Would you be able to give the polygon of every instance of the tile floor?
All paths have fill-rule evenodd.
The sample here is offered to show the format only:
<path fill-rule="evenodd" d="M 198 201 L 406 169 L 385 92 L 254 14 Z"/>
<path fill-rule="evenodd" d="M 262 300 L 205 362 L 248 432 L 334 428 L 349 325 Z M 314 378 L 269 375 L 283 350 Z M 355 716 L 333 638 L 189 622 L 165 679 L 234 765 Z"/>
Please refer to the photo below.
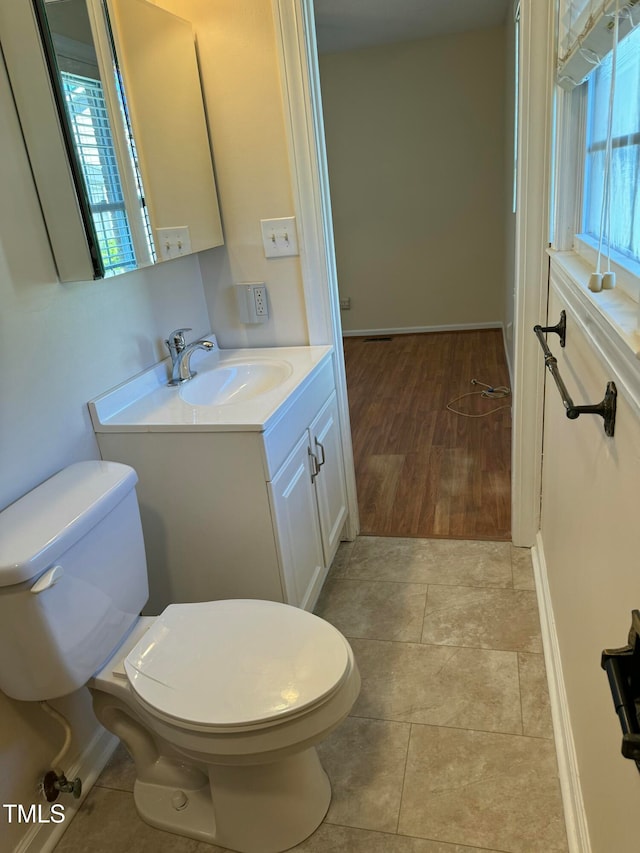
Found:
<path fill-rule="evenodd" d="M 361 537 L 354 543 L 342 544 L 316 610 L 349 637 L 362 673 L 362 691 L 350 717 L 320 747 L 321 759 L 332 781 L 333 797 L 326 819 L 314 835 L 295 849 L 304 853 L 564 853 L 567 849 L 543 662 L 536 600 L 529 552 L 506 543 Z M 56 853 L 220 853 L 222 849 L 155 830 L 138 820 L 132 799 L 133 771 L 122 747 L 114 755 L 56 849 Z"/>

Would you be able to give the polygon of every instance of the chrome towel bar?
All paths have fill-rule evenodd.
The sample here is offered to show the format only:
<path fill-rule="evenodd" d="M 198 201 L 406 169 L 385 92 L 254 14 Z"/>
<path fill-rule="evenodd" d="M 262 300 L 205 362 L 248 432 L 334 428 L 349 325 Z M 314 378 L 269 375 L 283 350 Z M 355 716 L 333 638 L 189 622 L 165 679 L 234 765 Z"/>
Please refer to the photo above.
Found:
<path fill-rule="evenodd" d="M 545 333 L 555 333 L 559 335 L 561 347 L 564 347 L 566 338 L 566 313 L 562 311 L 559 323 L 555 326 L 550 327 L 534 326 L 533 330 L 537 337 L 543 350 L 545 365 L 551 374 L 560 393 L 567 417 L 572 420 L 576 419 L 582 414 L 598 414 L 604 419 L 604 430 L 607 436 L 614 436 L 617 397 L 617 390 L 614 382 L 610 380 L 607 384 L 604 398 L 600 403 L 591 405 L 575 405 L 560 375 L 557 362 L 546 342 Z"/>

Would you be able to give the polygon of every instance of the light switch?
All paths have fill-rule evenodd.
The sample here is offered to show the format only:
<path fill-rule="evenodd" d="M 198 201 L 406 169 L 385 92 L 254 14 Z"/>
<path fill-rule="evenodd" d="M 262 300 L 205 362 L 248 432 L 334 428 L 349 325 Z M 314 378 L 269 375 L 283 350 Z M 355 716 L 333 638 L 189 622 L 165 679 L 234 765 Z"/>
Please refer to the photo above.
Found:
<path fill-rule="evenodd" d="M 156 247 L 160 260 L 167 260 L 191 253 L 190 235 L 188 226 L 182 226 L 178 227 L 166 227 L 156 229 L 157 245 Z"/>
<path fill-rule="evenodd" d="M 299 254 L 295 220 L 295 217 L 260 220 L 265 256 L 268 258 L 290 256 L 295 256 Z"/>

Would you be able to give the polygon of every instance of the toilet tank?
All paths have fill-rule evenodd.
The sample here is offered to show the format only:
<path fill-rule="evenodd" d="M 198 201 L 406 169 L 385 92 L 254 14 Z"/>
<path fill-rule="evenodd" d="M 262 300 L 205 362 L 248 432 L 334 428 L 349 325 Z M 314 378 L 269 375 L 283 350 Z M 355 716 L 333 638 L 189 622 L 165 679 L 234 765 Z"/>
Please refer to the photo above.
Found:
<path fill-rule="evenodd" d="M 23 700 L 48 700 L 75 691 L 100 669 L 133 628 L 148 597 L 146 562 L 135 484 L 138 477 L 133 469 L 120 463 L 92 461 L 76 463 L 62 470 L 0 513 L 0 689 L 13 698 Z"/>

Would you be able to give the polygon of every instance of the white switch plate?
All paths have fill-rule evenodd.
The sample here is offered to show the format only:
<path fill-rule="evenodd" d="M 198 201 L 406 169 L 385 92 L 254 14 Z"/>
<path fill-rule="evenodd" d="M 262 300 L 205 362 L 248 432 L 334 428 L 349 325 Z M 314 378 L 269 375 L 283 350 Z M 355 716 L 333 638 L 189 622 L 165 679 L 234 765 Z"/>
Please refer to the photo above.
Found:
<path fill-rule="evenodd" d="M 295 256 L 299 254 L 295 217 L 285 217 L 274 219 L 265 219 L 260 221 L 265 255 L 268 258 L 290 256 Z"/>
<path fill-rule="evenodd" d="M 167 260 L 191 253 L 190 233 L 188 225 L 179 227 L 166 227 L 156 229 L 157 243 L 157 251 L 161 260 Z"/>

